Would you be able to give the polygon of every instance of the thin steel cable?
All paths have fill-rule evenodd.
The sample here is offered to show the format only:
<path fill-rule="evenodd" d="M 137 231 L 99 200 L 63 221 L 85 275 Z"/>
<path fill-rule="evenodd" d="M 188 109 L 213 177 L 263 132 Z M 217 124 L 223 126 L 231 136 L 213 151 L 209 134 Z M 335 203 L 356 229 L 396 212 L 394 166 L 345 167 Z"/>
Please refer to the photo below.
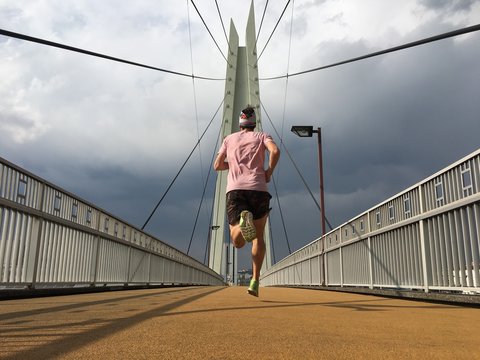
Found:
<path fill-rule="evenodd" d="M 59 43 L 22 34 L 1 29 L 0 30 L 0 35 L 2 35 L 40 44 L 58 48 L 88 55 L 105 59 L 118 62 L 141 67 L 180 76 L 189 77 L 205 80 L 220 80 L 224 82 L 225 78 L 216 78 L 200 76 L 197 76 L 193 74 L 188 74 L 156 67 L 114 57 L 107 55 L 86 50 Z"/>
<path fill-rule="evenodd" d="M 218 14 L 219 15 L 222 27 L 225 37 L 229 50 L 230 54 L 233 54 L 233 52 L 231 49 L 229 41 L 224 24 L 223 20 L 219 7 L 217 0 L 215 0 L 215 2 Z"/>
<path fill-rule="evenodd" d="M 209 223 L 210 225 L 208 234 L 207 239 L 207 245 L 205 251 L 204 260 L 204 264 L 206 264 L 206 257 L 210 255 L 209 250 L 211 241 L 211 237 L 213 228 L 213 215 L 215 207 L 215 193 L 214 191 L 214 196 L 212 197 L 212 201 L 210 218 Z M 215 148 L 217 149 L 220 145 L 221 139 L 222 141 L 221 136 L 224 125 L 222 121 L 220 128 L 220 131 Z"/>
<path fill-rule="evenodd" d="M 143 230 L 146 226 L 156 211 L 158 207 L 166 196 L 183 169 L 200 143 L 200 142 L 210 126 L 224 102 L 225 101 L 225 97 L 224 97 L 221 102 L 212 118 L 204 131 L 185 161 L 182 165 L 180 169 L 177 173 L 172 181 L 169 185 L 159 201 L 158 202 L 151 213 L 142 227 L 141 230 Z"/>
<path fill-rule="evenodd" d="M 291 46 L 292 42 L 293 26 L 294 14 L 295 0 L 292 0 L 291 22 L 290 26 L 289 43 L 288 55 L 287 62 L 287 73 L 289 72 L 289 68 L 291 55 Z"/>
<path fill-rule="evenodd" d="M 318 209 L 321 210 L 319 205 L 317 201 L 301 173 L 296 164 L 285 145 L 285 144 L 282 143 L 283 147 L 285 150 L 288 156 L 295 168 L 305 186 L 310 194 Z M 278 138 L 279 137 L 280 139 L 280 135 L 277 130 L 270 117 L 263 104 L 261 101 L 261 105 L 270 122 L 270 123 L 274 130 Z"/>
<path fill-rule="evenodd" d="M 259 60 L 269 43 L 278 26 L 278 25 L 282 18 L 291 0 L 288 0 L 274 28 L 265 45 L 257 59 L 255 65 L 257 64 Z"/>
<path fill-rule="evenodd" d="M 293 28 L 294 8 L 294 0 L 292 2 L 291 23 L 290 29 L 289 44 L 288 50 L 287 65 L 287 73 L 289 72 L 289 68 L 291 55 L 291 50 L 292 38 Z M 286 107 L 288 88 L 288 76 L 286 79 L 285 90 L 284 103 L 282 121 L 282 128 L 281 130 L 282 138 L 283 140 L 284 130 L 285 117 L 286 111 Z"/>
<path fill-rule="evenodd" d="M 275 194 L 276 199 L 282 224 L 287 245 L 290 255 L 291 253 L 291 248 L 288 235 L 286 228 L 285 221 L 278 193 L 278 190 L 276 178 L 279 179 L 280 173 L 279 168 L 275 179 L 272 175 L 272 182 L 274 186 Z M 283 142 L 286 107 L 288 88 L 288 78 L 287 78 L 285 86 L 284 100 L 283 105 L 283 111 L 281 133 L 280 139 L 281 143 L 281 147 L 286 148 Z M 289 68 L 291 48 L 293 24 L 294 4 L 293 0 L 292 5 L 291 21 L 290 32 L 290 36 L 288 53 L 287 62 L 287 73 L 289 72 Z"/>
<path fill-rule="evenodd" d="M 193 0 L 190 0 L 200 18 L 207 30 L 210 35 L 216 46 L 227 63 L 229 62 L 223 53 L 214 37 L 199 11 Z"/>
<path fill-rule="evenodd" d="M 284 130 L 285 119 L 286 111 L 286 107 L 288 91 L 288 76 L 286 79 L 283 106 L 282 124 L 281 127 L 281 146 L 283 146 Z M 292 35 L 293 27 L 294 4 L 294 1 L 293 0 L 292 5 L 291 22 L 290 31 L 290 35 L 288 51 L 287 64 L 287 73 L 289 72 L 289 68 L 291 52 Z M 277 174 L 278 181 L 280 181 L 280 169 L 278 169 Z"/>
<path fill-rule="evenodd" d="M 205 248 L 203 264 L 206 265 L 207 265 L 207 258 L 209 254 L 209 252 L 208 250 L 210 246 L 211 238 L 211 230 L 210 228 L 207 235 L 207 239 Z M 212 207 L 212 214 L 210 219 L 210 223 L 211 223 L 213 216 L 213 204 Z"/>
<path fill-rule="evenodd" d="M 270 239 L 272 240 L 271 243 L 272 252 L 273 258 L 273 262 L 275 265 L 276 261 L 276 257 L 274 243 L 273 238 L 273 234 L 271 221 L 270 216 L 268 217 L 269 229 Z"/>
<path fill-rule="evenodd" d="M 265 78 L 261 78 L 260 80 L 272 80 L 281 79 L 287 77 L 297 76 L 317 71 L 350 63 L 366 59 L 409 48 L 422 45 L 433 42 L 469 33 L 474 32 L 480 30 L 480 24 L 475 25 L 456 30 L 409 43 L 380 51 L 361 56 L 331 64 L 307 70 L 285 75 Z"/>
<path fill-rule="evenodd" d="M 267 8 L 269 0 L 267 0 L 266 3 L 262 16 L 260 24 L 256 37 L 254 49 L 256 49 L 258 40 L 262 27 L 263 23 Z"/>
<path fill-rule="evenodd" d="M 212 197 L 212 201 L 210 213 L 209 227 L 207 236 L 207 240 L 206 245 L 204 257 L 204 263 L 206 266 L 207 262 L 207 256 L 208 258 L 210 253 L 209 250 L 211 241 L 213 216 L 214 210 L 214 205 L 215 201 L 214 197 Z"/>
<path fill-rule="evenodd" d="M 213 228 L 213 219 L 215 200 L 215 190 L 214 192 L 214 196 L 212 197 L 212 201 L 210 213 L 209 228 L 207 239 L 207 245 L 205 250 L 204 263 L 205 264 L 206 264 L 206 260 L 205 259 L 207 256 L 207 251 L 209 256 L 209 251 L 211 240 L 211 236 Z M 220 128 L 215 148 L 216 151 L 220 145 L 222 139 L 223 121 L 220 125 Z"/>
<path fill-rule="evenodd" d="M 277 189 L 276 182 L 273 176 L 272 177 L 272 182 L 274 186 L 275 193 L 278 207 L 284 232 L 288 248 L 289 252 L 290 255 L 291 253 L 291 249 L 287 231 L 286 229 L 285 222 L 282 209 L 279 198 Z"/>
<path fill-rule="evenodd" d="M 189 253 L 190 249 L 193 239 L 197 224 L 199 216 L 205 195 L 209 179 L 212 172 L 212 166 L 210 166 L 209 169 L 205 183 L 202 194 L 200 203 L 197 212 L 189 244 L 187 250 L 187 256 Z M 210 164 L 213 164 L 217 148 L 215 145 Z M 217 139 L 220 138 L 221 134 L 222 127 L 221 125 L 218 134 Z M 218 140 L 217 143 L 218 145 Z"/>
<path fill-rule="evenodd" d="M 190 54 L 191 66 L 192 73 L 194 73 L 193 52 L 191 32 L 190 12 L 189 5 L 189 0 L 186 0 L 187 6 L 187 14 L 188 22 Z M 195 83 L 195 79 L 192 79 L 193 92 L 194 102 L 194 106 L 196 122 L 197 136 L 197 141 L 200 136 L 198 116 L 198 112 L 196 92 Z M 199 209 L 197 213 L 192 233 L 189 245 L 188 246 L 187 255 L 189 254 L 190 248 L 193 238 L 200 211 L 204 193 L 203 192 L 202 196 Z M 202 160 L 201 145 L 199 145 L 200 172 L 201 173 L 202 183 L 208 184 L 208 176 L 206 182 L 204 181 L 203 166 Z M 210 171 L 207 175 L 209 176 Z"/>
<path fill-rule="evenodd" d="M 299 169 L 284 143 L 282 143 L 283 147 L 297 172 L 306 188 L 313 200 L 320 212 L 322 210 L 306 181 L 301 173 Z M 275 127 L 262 102 L 260 102 L 262 107 L 274 130 L 279 138 L 279 134 Z M 325 216 L 326 222 L 332 231 L 333 227 Z"/>
<path fill-rule="evenodd" d="M 197 139 L 199 139 L 200 135 L 199 123 L 198 118 L 198 111 L 196 91 L 195 80 L 196 79 L 192 78 L 193 95 L 194 101 L 194 106 L 196 123 L 197 135 Z M 187 1 L 187 14 L 189 27 L 189 39 L 190 51 L 191 69 L 192 73 L 194 73 L 193 50 L 192 44 L 191 29 L 190 17 L 189 4 L 189 0 L 185 0 Z M 199 145 L 199 158 L 202 183 L 204 182 L 204 171 L 203 167 L 202 156 L 201 145 Z"/>

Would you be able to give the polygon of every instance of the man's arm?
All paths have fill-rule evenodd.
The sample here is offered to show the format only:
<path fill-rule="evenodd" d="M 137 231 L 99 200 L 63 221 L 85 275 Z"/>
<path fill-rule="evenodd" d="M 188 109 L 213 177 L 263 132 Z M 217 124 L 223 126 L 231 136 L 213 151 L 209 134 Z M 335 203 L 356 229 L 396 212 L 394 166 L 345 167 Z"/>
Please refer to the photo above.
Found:
<path fill-rule="evenodd" d="M 214 163 L 214 169 L 217 171 L 223 170 L 227 170 L 229 169 L 229 165 L 228 162 L 225 161 L 226 155 L 227 154 L 218 154 L 218 155 Z"/>
<path fill-rule="evenodd" d="M 277 146 L 273 141 L 268 141 L 265 145 L 267 149 L 269 152 L 269 166 L 267 170 L 265 170 L 265 173 L 266 181 L 269 182 L 280 157 L 280 151 Z"/>

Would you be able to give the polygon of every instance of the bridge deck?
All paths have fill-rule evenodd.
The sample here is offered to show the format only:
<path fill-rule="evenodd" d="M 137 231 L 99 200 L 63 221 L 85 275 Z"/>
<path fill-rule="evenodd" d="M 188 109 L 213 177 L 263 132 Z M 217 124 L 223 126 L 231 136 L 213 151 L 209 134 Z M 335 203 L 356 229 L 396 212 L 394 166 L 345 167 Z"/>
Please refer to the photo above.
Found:
<path fill-rule="evenodd" d="M 421 358 L 450 359 L 480 359 L 480 309 L 335 292 L 297 289 L 261 288 L 261 298 L 254 298 L 245 294 L 245 288 L 235 287 L 226 288 L 188 287 L 126 291 L 2 301 L 0 305 L 0 359 L 99 359 L 143 359 L 147 358 L 182 359 L 301 359 L 305 358 L 326 359 L 384 359 L 388 358 L 403 359 Z M 252 349 L 252 344 L 257 344 L 256 353 Z"/>

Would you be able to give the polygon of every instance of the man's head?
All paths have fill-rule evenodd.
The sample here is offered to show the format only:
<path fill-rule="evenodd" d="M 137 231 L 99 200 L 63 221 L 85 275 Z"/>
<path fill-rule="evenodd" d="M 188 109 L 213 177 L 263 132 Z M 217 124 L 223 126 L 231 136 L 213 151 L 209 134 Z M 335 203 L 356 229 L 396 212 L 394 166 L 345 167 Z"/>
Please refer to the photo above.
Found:
<path fill-rule="evenodd" d="M 247 106 L 247 107 L 241 111 L 239 119 L 239 127 L 242 129 L 254 129 L 256 126 L 256 117 L 255 112 L 252 106 L 248 105 Z"/>

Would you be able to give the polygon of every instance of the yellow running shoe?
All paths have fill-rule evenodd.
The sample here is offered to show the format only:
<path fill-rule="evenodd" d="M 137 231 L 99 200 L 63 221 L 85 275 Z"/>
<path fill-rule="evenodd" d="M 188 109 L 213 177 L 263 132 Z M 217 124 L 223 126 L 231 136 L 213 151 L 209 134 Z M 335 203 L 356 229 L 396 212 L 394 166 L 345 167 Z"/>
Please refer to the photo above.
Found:
<path fill-rule="evenodd" d="M 250 295 L 257 297 L 259 296 L 259 281 L 253 279 L 250 281 L 250 285 L 247 291 Z"/>

